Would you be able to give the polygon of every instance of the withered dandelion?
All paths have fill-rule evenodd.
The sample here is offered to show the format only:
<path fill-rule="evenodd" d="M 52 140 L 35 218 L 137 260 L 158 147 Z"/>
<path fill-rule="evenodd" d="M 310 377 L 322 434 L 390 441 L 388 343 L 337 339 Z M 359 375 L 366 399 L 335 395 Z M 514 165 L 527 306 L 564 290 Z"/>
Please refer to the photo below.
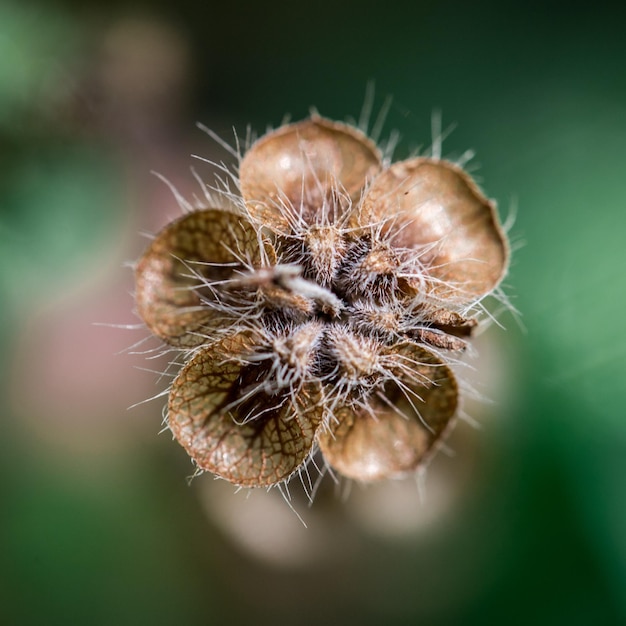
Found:
<path fill-rule="evenodd" d="M 328 467 L 349 478 L 366 481 L 403 476 L 424 465 L 453 425 L 458 412 L 459 388 L 451 367 L 466 348 L 481 312 L 483 299 L 496 291 L 508 266 L 508 244 L 494 206 L 459 165 L 437 158 L 422 157 L 387 164 L 376 144 L 357 128 L 314 116 L 304 121 L 283 126 L 254 142 L 222 185 L 205 193 L 207 206 L 190 209 L 158 234 L 135 268 L 137 310 L 153 334 L 182 354 L 184 364 L 169 390 L 167 425 L 198 466 L 241 487 L 276 486 L 303 469 L 319 448 Z"/>

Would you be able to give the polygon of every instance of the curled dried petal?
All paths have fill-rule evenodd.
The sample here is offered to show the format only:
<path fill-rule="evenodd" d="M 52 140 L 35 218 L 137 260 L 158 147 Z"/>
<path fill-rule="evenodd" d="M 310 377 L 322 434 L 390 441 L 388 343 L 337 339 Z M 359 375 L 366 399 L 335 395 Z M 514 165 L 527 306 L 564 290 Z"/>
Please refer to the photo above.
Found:
<path fill-rule="evenodd" d="M 448 350 L 461 351 L 465 350 L 468 346 L 466 338 L 470 338 L 478 323 L 475 318 L 466 318 L 457 312 L 439 308 L 433 308 L 418 304 L 411 309 L 411 316 L 417 315 L 428 321 L 426 326 L 417 326 L 405 325 L 407 336 L 434 347 Z"/>
<path fill-rule="evenodd" d="M 169 426 L 177 439 L 199 466 L 235 484 L 248 487 L 269 486 L 288 479 L 307 459 L 312 449 L 316 430 L 321 420 L 320 397 L 321 390 L 318 384 L 305 382 L 296 388 L 275 386 L 276 380 L 268 380 L 268 370 L 264 362 L 249 362 L 235 355 L 248 355 L 255 350 L 255 340 L 250 333 L 239 333 L 200 351 L 183 369 L 173 384 L 169 400 Z"/>
<path fill-rule="evenodd" d="M 401 476 L 415 469 L 426 461 L 434 446 L 446 432 L 456 412 L 458 392 L 454 376 L 438 357 L 415 344 L 406 342 L 396 346 L 397 378 L 388 382 L 382 393 L 370 396 L 367 406 L 356 408 L 343 407 L 337 410 L 329 427 L 318 435 L 320 447 L 328 463 L 344 476 L 362 481 L 370 481 Z"/>
<path fill-rule="evenodd" d="M 136 299 L 138 312 L 153 333 L 169 344 L 179 347 L 191 347 L 205 343 L 214 321 L 222 323 L 226 314 L 220 308 L 216 293 L 210 284 L 229 279 L 235 271 L 244 267 L 244 263 L 258 263 L 260 256 L 257 236 L 252 226 L 245 218 L 223 210 L 208 209 L 190 213 L 170 224 L 160 232 L 139 261 L 136 271 Z M 211 306 L 212 300 L 216 306 Z"/>
<path fill-rule="evenodd" d="M 472 334 L 478 323 L 476 319 L 463 317 L 459 313 L 441 308 L 435 308 L 418 301 L 408 306 L 400 306 L 378 305 L 374 303 L 359 301 L 348 308 L 349 326 L 361 334 L 379 339 L 389 345 L 403 339 L 408 339 L 446 350 L 462 351 L 466 349 L 468 344 L 467 340 Z"/>
<path fill-rule="evenodd" d="M 438 329 L 433 330 L 428 328 L 421 328 L 415 330 L 411 337 L 422 343 L 426 343 L 435 348 L 439 348 L 447 350 L 458 351 L 464 351 L 467 347 L 467 343 L 463 340 L 453 335 L 447 333 Z"/>
<path fill-rule="evenodd" d="M 260 138 L 245 155 L 240 166 L 241 192 L 253 217 L 276 232 L 287 234 L 294 230 L 294 223 L 332 223 L 340 218 L 343 212 L 354 202 L 358 201 L 364 186 L 380 169 L 381 156 L 374 143 L 356 128 L 315 116 L 307 120 L 282 127 Z"/>
<path fill-rule="evenodd" d="M 497 216 L 495 205 L 484 196 L 470 177 L 459 167 L 449 162 L 425 158 L 417 158 L 394 164 L 373 182 L 361 205 L 352 215 L 353 225 L 363 228 L 378 229 L 398 248 L 414 249 L 419 258 L 419 264 L 430 277 L 435 279 L 432 288 L 435 295 L 445 295 L 463 303 L 486 295 L 498 285 L 506 271 L 508 260 L 508 246 Z"/>

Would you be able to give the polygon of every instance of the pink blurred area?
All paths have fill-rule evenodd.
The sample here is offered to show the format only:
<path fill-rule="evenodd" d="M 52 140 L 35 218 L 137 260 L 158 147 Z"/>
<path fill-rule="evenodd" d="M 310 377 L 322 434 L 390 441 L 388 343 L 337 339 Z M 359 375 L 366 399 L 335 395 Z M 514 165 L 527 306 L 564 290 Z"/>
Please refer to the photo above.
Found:
<path fill-rule="evenodd" d="M 199 190 L 189 171 L 191 153 L 197 150 L 210 157 L 213 146 L 189 121 L 191 52 L 183 34 L 167 23 L 150 18 L 131 17 L 94 27 L 92 45 L 82 64 L 72 64 L 74 74 L 64 84 L 66 90 L 54 96 L 57 126 L 74 141 L 91 141 L 115 159 L 118 175 L 115 203 L 122 197 L 123 209 L 113 211 L 113 237 L 93 255 L 76 255 L 67 273 L 35 295 L 24 294 L 13 342 L 7 400 L 18 429 L 25 437 L 68 454 L 87 455 L 90 459 L 149 441 L 160 429 L 162 400 L 139 404 L 166 388 L 167 378 L 161 380 L 142 369 L 165 370 L 167 357 L 149 359 L 133 352 L 155 348 L 155 342 L 140 343 L 150 337 L 133 311 L 133 264 L 149 240 L 141 233 L 153 233 L 181 212 L 169 187 L 152 175 L 160 171 L 185 195 Z"/>

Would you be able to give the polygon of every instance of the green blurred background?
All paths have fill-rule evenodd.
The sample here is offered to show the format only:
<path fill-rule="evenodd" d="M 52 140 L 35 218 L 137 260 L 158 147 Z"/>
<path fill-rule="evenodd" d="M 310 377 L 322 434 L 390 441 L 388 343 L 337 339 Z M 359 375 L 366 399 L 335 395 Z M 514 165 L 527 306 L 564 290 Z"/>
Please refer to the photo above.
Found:
<path fill-rule="evenodd" d="M 626 624 L 626 334 L 620 325 L 626 303 L 626 15 L 587 3 L 423 2 L 289 2 L 177 3 L 0 2 L 0 404 L 0 624 L 563 624 Z M 137 258 L 146 243 L 140 232 L 153 232 L 179 212 L 166 186 L 149 173 L 158 170 L 187 194 L 195 191 L 190 164 L 207 177 L 210 169 L 191 158 L 192 153 L 219 160 L 229 156 L 194 126 L 199 120 L 225 138 L 280 122 L 285 114 L 302 119 L 312 106 L 331 118 L 358 117 L 370 81 L 375 84 L 375 112 L 393 95 L 385 131 L 400 130 L 399 158 L 430 142 L 433 110 L 443 113 L 443 126 L 458 125 L 444 143 L 444 155 L 475 149 L 474 173 L 505 216 L 518 208 L 511 236 L 516 248 L 506 290 L 522 317 L 507 315 L 479 339 L 478 384 L 492 403 L 467 406 L 481 429 L 460 423 L 450 444 L 456 456 L 439 455 L 427 476 L 423 504 L 412 482 L 340 493 L 327 478 L 312 509 L 293 498 L 309 527 L 307 531 L 275 493 L 242 494 L 204 475 L 187 485 L 191 467 L 181 448 L 160 431 L 162 399 L 126 408 L 157 393 L 167 384 L 139 367 L 161 371 L 165 363 L 124 352 L 146 334 L 94 323 L 133 325 L 132 271 L 124 264 Z"/>

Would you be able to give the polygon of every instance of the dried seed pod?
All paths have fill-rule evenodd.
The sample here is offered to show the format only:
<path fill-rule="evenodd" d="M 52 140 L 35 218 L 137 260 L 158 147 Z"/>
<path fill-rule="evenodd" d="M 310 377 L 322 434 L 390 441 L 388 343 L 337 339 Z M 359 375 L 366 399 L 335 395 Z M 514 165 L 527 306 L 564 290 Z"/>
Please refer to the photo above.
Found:
<path fill-rule="evenodd" d="M 359 301 L 350 306 L 348 310 L 349 326 L 365 336 L 374 336 L 389 346 L 403 339 L 408 339 L 446 350 L 463 351 L 467 346 L 467 341 L 477 324 L 477 319 L 465 318 L 456 312 L 438 308 L 434 308 L 418 302 L 408 305 L 402 301 L 382 304 Z"/>
<path fill-rule="evenodd" d="M 414 313 L 418 308 L 421 309 L 421 315 L 428 319 L 432 326 L 449 334 L 459 337 L 470 337 L 477 325 L 477 320 L 472 318 L 466 318 L 457 312 L 441 308 L 435 308 L 418 305 L 412 309 Z"/>
<path fill-rule="evenodd" d="M 305 267 L 305 275 L 315 280 L 321 285 L 326 287 L 332 284 L 347 248 L 347 244 L 343 229 L 339 228 L 333 224 L 313 224 L 303 233 L 301 238 L 296 238 L 295 243 L 303 251 L 293 256 L 295 261 Z"/>
<path fill-rule="evenodd" d="M 137 266 L 137 309 L 153 332 L 174 347 L 192 348 L 184 357 L 187 361 L 170 390 L 168 419 L 171 430 L 199 467 L 244 487 L 272 486 L 287 480 L 307 462 L 317 440 L 327 463 L 342 475 L 362 481 L 401 476 L 424 464 L 453 423 L 458 401 L 457 382 L 447 364 L 465 349 L 477 321 L 463 316 L 498 286 L 507 268 L 509 249 L 494 206 L 460 167 L 437 159 L 419 158 L 397 163 L 382 172 L 381 155 L 372 141 L 355 128 L 316 117 L 272 131 L 253 144 L 239 164 L 241 200 L 235 203 L 229 190 L 223 191 L 228 201 L 246 215 L 210 209 L 189 214 L 162 230 Z"/>
<path fill-rule="evenodd" d="M 352 203 L 359 200 L 363 186 L 380 170 L 381 158 L 375 144 L 356 128 L 315 116 L 310 119 L 282 127 L 260 138 L 245 155 L 240 166 L 240 183 L 242 195 L 252 217 L 274 232 L 288 234 L 302 226 L 317 223 L 328 224 L 339 220 Z"/>
<path fill-rule="evenodd" d="M 224 306 L 224 300 L 218 296 L 220 290 L 219 283 L 231 278 L 235 271 L 244 269 L 247 264 L 260 264 L 260 250 L 256 232 L 245 218 L 223 210 L 208 209 L 190 213 L 170 224 L 160 232 L 139 261 L 136 271 L 136 299 L 138 312 L 153 333 L 171 345 L 179 347 L 193 347 L 205 343 L 214 331 L 213 320 L 223 326 L 229 315 Z"/>
<path fill-rule="evenodd" d="M 342 407 L 337 410 L 329 426 L 318 434 L 320 448 L 327 462 L 344 476 L 361 481 L 371 481 L 402 476 L 425 462 L 436 444 L 451 425 L 457 406 L 458 391 L 454 376 L 438 357 L 416 344 L 405 342 L 395 348 L 396 379 L 389 379 L 381 392 L 372 394 L 362 407 Z"/>
<path fill-rule="evenodd" d="M 338 380 L 353 383 L 368 384 L 369 378 L 378 371 L 380 355 L 382 344 L 374 338 L 365 336 L 355 333 L 343 324 L 333 324 L 327 329 L 326 338 L 327 353 L 335 364 Z"/>
<path fill-rule="evenodd" d="M 386 343 L 397 343 L 402 336 L 402 328 L 403 310 L 399 307 L 385 306 L 381 306 L 376 303 L 360 301 L 351 305 L 348 310 L 348 327 L 365 336 L 374 337 Z"/>
<path fill-rule="evenodd" d="M 407 310 L 402 326 L 405 334 L 413 340 L 446 350 L 461 351 L 465 350 L 468 344 L 467 340 L 472 334 L 478 323 L 475 318 L 466 318 L 457 312 L 441 308 L 434 308 L 423 303 L 414 305 Z M 410 319 L 416 317 L 424 321 L 421 325 L 412 325 Z"/>
<path fill-rule="evenodd" d="M 424 328 L 418 328 L 408 336 L 421 343 L 424 343 L 436 348 L 455 351 L 464 351 L 467 347 L 467 343 L 463 340 L 438 329 Z"/>
<path fill-rule="evenodd" d="M 309 457 L 322 413 L 320 405 L 321 386 L 313 381 L 278 380 L 276 368 L 272 369 L 272 359 L 254 360 L 259 340 L 250 333 L 239 333 L 198 352 L 182 370 L 174 382 L 169 399 L 169 426 L 176 438 L 200 467 L 237 485 L 249 487 L 268 486 L 288 479 Z M 303 353 L 303 342 L 298 340 L 300 362 L 307 357 Z"/>
<path fill-rule="evenodd" d="M 494 204 L 485 198 L 471 178 L 459 167 L 449 162 L 425 158 L 417 158 L 394 164 L 377 177 L 369 189 L 361 204 L 353 213 L 351 220 L 353 226 L 368 230 L 379 230 L 382 236 L 396 247 L 415 250 L 418 266 L 415 273 L 417 280 L 425 271 L 431 279 L 430 289 L 432 294 L 461 302 L 467 302 L 485 295 L 498 285 L 506 271 L 508 260 L 508 246 L 497 216 Z"/>
<path fill-rule="evenodd" d="M 284 313 L 286 318 L 292 321 L 305 321 L 313 312 L 315 308 L 314 299 L 290 289 L 290 283 L 301 275 L 301 268 L 287 265 L 271 265 L 244 273 L 229 281 L 225 287 L 230 292 L 237 292 L 243 290 L 257 289 L 257 299 L 267 309 Z M 274 256 L 273 263 L 277 262 Z"/>
<path fill-rule="evenodd" d="M 363 302 L 390 303 L 395 301 L 414 297 L 417 293 L 412 284 L 402 274 L 402 253 L 387 242 L 378 240 L 369 236 L 353 238 L 337 273 L 336 288 L 350 303 Z"/>

